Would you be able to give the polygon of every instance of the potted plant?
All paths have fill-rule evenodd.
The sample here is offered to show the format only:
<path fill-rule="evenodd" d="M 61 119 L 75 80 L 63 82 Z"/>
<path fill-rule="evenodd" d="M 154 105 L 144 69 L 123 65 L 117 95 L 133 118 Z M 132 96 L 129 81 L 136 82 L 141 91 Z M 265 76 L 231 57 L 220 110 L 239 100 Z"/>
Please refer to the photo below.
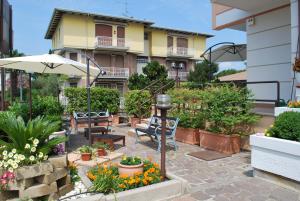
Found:
<path fill-rule="evenodd" d="M 81 154 L 81 160 L 83 161 L 87 161 L 91 160 L 92 152 L 92 148 L 90 146 L 84 145 L 83 146 L 79 148 L 79 150 Z"/>
<path fill-rule="evenodd" d="M 300 168 L 300 113 L 296 112 L 285 112 L 276 117 L 274 124 L 270 126 L 270 128 L 265 130 L 265 134 L 258 134 L 250 136 L 250 143 L 252 147 L 251 158 L 251 165 L 256 169 L 262 170 L 273 174 L 282 176 L 293 180 L 299 182 L 300 180 L 300 176 L 299 172 Z"/>
<path fill-rule="evenodd" d="M 149 117 L 151 112 L 151 96 L 149 92 L 148 91 L 136 90 L 130 90 L 125 96 L 125 109 L 127 113 L 131 116 L 131 127 L 135 128 L 136 126 L 136 124 L 141 123 L 141 119 L 144 117 Z"/>
<path fill-rule="evenodd" d="M 143 164 L 142 160 L 138 157 L 130 157 L 124 156 L 118 165 L 118 169 L 120 177 L 121 176 L 129 176 L 127 177 L 134 176 L 135 174 L 139 174 L 143 173 Z"/>
<path fill-rule="evenodd" d="M 275 116 L 277 116 L 284 112 L 290 111 L 299 112 L 300 112 L 300 101 L 289 101 L 287 105 L 287 107 L 275 107 L 274 112 Z"/>
<path fill-rule="evenodd" d="M 251 92 L 247 89 L 229 85 L 222 85 L 208 88 L 203 91 L 202 110 L 206 117 L 206 126 L 205 130 L 200 130 L 200 146 L 204 148 L 209 149 L 228 154 L 232 154 L 240 152 L 241 140 L 240 134 L 245 134 L 254 123 L 258 120 L 257 116 L 251 113 L 251 110 L 253 106 L 251 99 Z"/>
<path fill-rule="evenodd" d="M 110 148 L 111 147 L 107 144 L 103 142 L 98 142 L 94 144 L 93 147 L 95 147 L 97 149 L 97 153 L 99 157 L 104 156 L 108 155 L 107 154 L 106 150 L 109 150 Z"/>

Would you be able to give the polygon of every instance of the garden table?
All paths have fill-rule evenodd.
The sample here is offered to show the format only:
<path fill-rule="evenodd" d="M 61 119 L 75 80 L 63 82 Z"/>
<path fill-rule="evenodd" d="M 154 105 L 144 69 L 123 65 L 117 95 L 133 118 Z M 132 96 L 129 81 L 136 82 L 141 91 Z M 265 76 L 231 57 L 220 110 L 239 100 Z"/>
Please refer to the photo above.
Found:
<path fill-rule="evenodd" d="M 114 142 L 117 142 L 122 140 L 123 144 L 124 147 L 125 145 L 125 136 L 123 135 L 107 134 L 103 134 L 105 135 L 95 135 L 93 139 L 92 140 L 96 139 L 98 143 L 99 142 L 103 142 L 109 145 L 111 150 L 114 150 Z"/>

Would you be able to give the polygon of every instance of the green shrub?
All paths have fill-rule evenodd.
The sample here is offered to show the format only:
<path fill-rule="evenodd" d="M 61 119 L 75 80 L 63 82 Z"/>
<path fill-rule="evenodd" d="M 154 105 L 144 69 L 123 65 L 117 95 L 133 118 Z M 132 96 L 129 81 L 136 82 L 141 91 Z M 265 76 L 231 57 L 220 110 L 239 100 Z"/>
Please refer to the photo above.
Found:
<path fill-rule="evenodd" d="M 24 120 L 26 123 L 29 119 L 29 104 L 27 103 L 13 102 L 13 103 L 10 107 L 9 105 L 8 111 L 12 112 L 13 113 L 17 116 L 21 116 Z"/>
<path fill-rule="evenodd" d="M 130 115 L 132 115 L 137 118 L 149 117 L 151 113 L 151 102 L 152 104 L 151 97 L 149 91 L 133 90 L 130 90 L 125 96 L 125 108 L 126 112 Z"/>
<path fill-rule="evenodd" d="M 205 119 L 203 114 L 199 112 L 194 114 L 195 113 L 188 111 L 175 112 L 177 111 L 169 113 L 171 116 L 179 118 L 180 120 L 178 124 L 179 127 L 186 128 L 192 128 L 196 129 L 197 128 L 204 129 L 205 127 Z"/>
<path fill-rule="evenodd" d="M 272 127 L 267 130 L 266 135 L 272 137 L 295 141 L 299 141 L 300 143 L 300 113 L 296 112 L 285 112 L 281 114 L 275 119 L 275 121 Z"/>
<path fill-rule="evenodd" d="M 92 87 L 94 88 L 91 88 L 91 110 L 94 111 L 98 111 L 107 110 L 111 113 L 117 113 L 118 111 L 120 99 L 120 95 L 118 90 L 116 89 L 112 89 L 96 87 Z M 65 95 L 68 99 L 67 112 L 72 113 L 75 111 L 87 111 L 87 90 L 84 88 L 66 88 L 65 91 Z"/>
<path fill-rule="evenodd" d="M 220 86 L 215 86 L 207 88 L 203 91 L 202 96 L 202 109 L 210 126 L 208 129 L 214 132 L 228 134 L 245 134 L 246 131 L 248 131 L 250 125 L 254 124 L 259 118 L 250 111 L 253 107 L 253 102 L 250 100 L 252 96 L 250 92 L 247 88 L 240 88 L 235 86 L 229 85 L 222 85 Z"/>

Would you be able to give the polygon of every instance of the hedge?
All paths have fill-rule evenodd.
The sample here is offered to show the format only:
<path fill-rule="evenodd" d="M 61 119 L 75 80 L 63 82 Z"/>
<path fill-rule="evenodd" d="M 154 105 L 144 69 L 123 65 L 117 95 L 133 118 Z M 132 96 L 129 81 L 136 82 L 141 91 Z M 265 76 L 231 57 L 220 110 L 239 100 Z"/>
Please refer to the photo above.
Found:
<path fill-rule="evenodd" d="M 116 89 L 102 88 L 98 87 L 95 87 L 91 88 L 91 110 L 94 111 L 103 111 L 108 109 L 109 112 L 113 114 L 118 112 L 120 97 L 119 91 Z M 66 88 L 64 91 L 66 97 L 68 98 L 67 111 L 71 114 L 75 111 L 81 111 L 86 112 L 87 110 L 87 92 L 86 88 Z"/>

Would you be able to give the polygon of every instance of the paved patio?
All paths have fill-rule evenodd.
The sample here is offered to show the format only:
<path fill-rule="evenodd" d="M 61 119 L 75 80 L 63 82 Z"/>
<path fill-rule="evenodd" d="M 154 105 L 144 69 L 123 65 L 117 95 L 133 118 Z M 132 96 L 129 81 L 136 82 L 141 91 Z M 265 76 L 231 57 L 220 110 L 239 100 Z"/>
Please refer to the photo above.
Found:
<path fill-rule="evenodd" d="M 178 176 L 182 177 L 188 181 L 188 187 L 186 195 L 176 199 L 171 200 L 174 201 L 197 201 L 201 200 L 214 201 L 300 201 L 300 193 L 284 188 L 257 178 L 252 177 L 252 170 L 250 164 L 250 152 L 244 152 L 234 155 L 231 157 L 208 162 L 188 156 L 187 153 L 201 150 L 200 146 L 189 145 L 181 143 L 178 143 L 179 149 L 176 153 L 172 148 L 168 148 L 167 157 L 167 171 L 171 172 Z M 135 138 L 128 136 L 129 127 L 115 127 L 112 133 L 126 135 L 126 147 L 121 147 L 121 144 L 116 144 L 117 152 L 121 152 L 127 155 L 137 155 L 141 157 L 150 157 L 159 162 L 160 160 L 160 153 L 156 152 L 157 145 L 149 140 L 149 138 L 144 138 L 142 144 L 135 144 Z M 73 150 L 83 144 L 88 144 L 87 140 L 80 134 L 78 135 L 72 135 L 70 139 L 71 143 L 70 149 Z"/>

